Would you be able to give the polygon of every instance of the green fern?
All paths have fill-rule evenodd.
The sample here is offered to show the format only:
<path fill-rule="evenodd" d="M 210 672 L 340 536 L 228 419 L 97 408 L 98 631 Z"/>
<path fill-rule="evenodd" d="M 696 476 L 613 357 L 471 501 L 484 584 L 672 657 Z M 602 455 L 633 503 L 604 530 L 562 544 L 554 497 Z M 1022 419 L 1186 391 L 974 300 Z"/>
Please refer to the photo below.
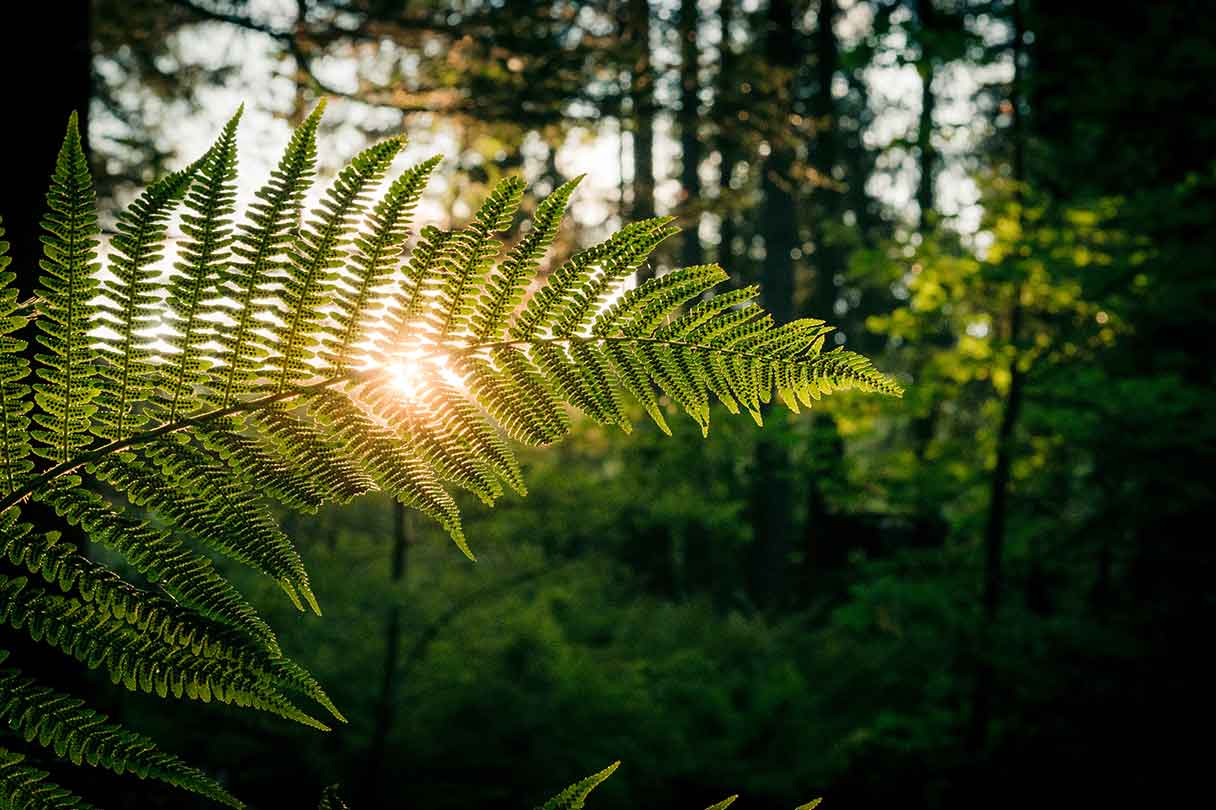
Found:
<path fill-rule="evenodd" d="M 320 107 L 297 129 L 272 175 L 241 220 L 235 206 L 237 112 L 200 160 L 149 187 L 119 218 L 102 282 L 93 188 L 73 116 L 53 171 L 44 222 L 42 273 L 35 298 L 19 301 L 5 243 L 0 239 L 0 622 L 108 675 L 129 690 L 251 707 L 321 729 L 305 704 L 314 703 L 341 723 L 342 716 L 312 675 L 284 655 L 272 630 L 203 552 L 224 555 L 276 581 L 298 608 L 321 612 L 299 552 L 274 522 L 264 498 L 306 512 L 377 489 L 439 522 L 465 554 L 473 558 L 450 488 L 463 488 L 487 502 L 527 489 L 510 441 L 546 446 L 569 432 L 572 411 L 629 432 L 633 402 L 665 432 L 672 405 L 708 431 L 714 399 L 761 422 L 764 406 L 808 407 L 823 395 L 849 388 L 898 395 L 901 390 L 858 354 L 822 349 L 828 326 L 810 319 L 777 326 L 755 301 L 755 287 L 711 295 L 727 276 L 715 265 L 678 269 L 631 287 L 630 280 L 659 244 L 677 231 L 668 217 L 637 222 L 538 276 L 579 180 L 568 181 L 539 203 L 522 238 L 504 254 L 499 236 L 510 227 L 526 190 L 517 178 L 500 182 L 467 226 L 448 231 L 425 226 L 406 258 L 412 215 L 437 158 L 407 169 L 375 200 L 373 193 L 405 143 L 400 137 L 371 146 L 337 175 L 315 212 L 302 211 L 315 166 Z M 0 719 L 26 738 L 71 761 L 154 777 L 236 806 L 221 785 L 72 699 L 9 669 L 0 671 Z M 79 807 L 82 801 L 52 784 L 18 752 L 0 752 L 0 807 Z M 119 555 L 155 589 L 129 582 L 64 539 L 67 525 Z M 545 807 L 576 808 L 612 768 L 573 786 Z M 167 224 L 176 216 L 185 238 L 165 276 Z M 34 525 L 21 514 L 29 500 L 46 505 L 59 525 Z M 32 319 L 39 348 L 32 362 L 20 334 Z"/>
<path fill-rule="evenodd" d="M 536 810 L 583 810 L 585 803 L 591 792 L 615 772 L 620 765 L 619 760 L 604 769 L 573 784 L 548 801 Z M 733 795 L 713 805 L 706 810 L 726 810 L 738 799 L 738 795 Z M 795 810 L 812 810 L 820 804 L 821 799 L 816 799 L 800 806 Z"/>

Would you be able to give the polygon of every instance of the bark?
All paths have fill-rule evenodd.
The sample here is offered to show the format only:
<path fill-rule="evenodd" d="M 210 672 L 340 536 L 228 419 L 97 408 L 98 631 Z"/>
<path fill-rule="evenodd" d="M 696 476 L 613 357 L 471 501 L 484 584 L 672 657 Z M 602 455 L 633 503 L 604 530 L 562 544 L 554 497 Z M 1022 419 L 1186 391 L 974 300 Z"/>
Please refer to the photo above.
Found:
<path fill-rule="evenodd" d="M 628 0 L 625 34 L 632 57 L 630 88 L 633 122 L 632 150 L 633 154 L 633 195 L 630 217 L 634 221 L 655 216 L 654 190 L 655 184 L 653 158 L 655 101 L 654 96 L 654 72 L 650 50 L 650 10 L 648 0 Z M 653 275 L 653 269 L 644 267 L 637 272 L 640 281 Z"/>
<path fill-rule="evenodd" d="M 933 85 L 936 69 L 933 52 L 925 34 L 936 27 L 936 11 L 932 0 L 918 0 L 917 8 L 920 33 L 920 53 L 917 66 L 921 81 L 921 107 L 918 122 L 917 144 L 919 156 L 918 165 L 918 184 L 916 197 L 919 209 L 918 220 L 918 229 L 922 234 L 931 228 L 935 212 L 935 186 L 937 155 L 932 142 L 936 101 Z"/>
<path fill-rule="evenodd" d="M 1013 350 L 1009 367 L 1010 381 L 1003 405 L 996 446 L 997 456 L 990 480 L 990 495 L 984 535 L 983 623 L 979 638 L 979 658 L 968 740 L 970 750 L 976 751 L 986 742 L 994 698 L 994 673 L 988 655 L 991 648 L 993 631 L 998 619 L 1004 588 L 1004 547 L 1012 466 L 1016 450 L 1016 431 L 1024 397 L 1025 377 L 1019 350 L 1024 313 L 1021 284 L 1014 284 L 1009 314 L 1009 339 Z M 1013 8 L 1013 51 L 1014 67 L 1011 96 L 1012 106 L 1012 174 L 1016 185 L 1014 193 L 1021 221 L 1022 185 L 1026 180 L 1024 125 L 1022 111 L 1022 58 L 1025 29 L 1020 0 L 1015 0 Z"/>
<path fill-rule="evenodd" d="M 735 6 L 734 0 L 720 0 L 718 15 L 721 36 L 715 106 L 715 117 L 718 128 L 717 138 L 720 157 L 719 176 L 719 214 L 721 218 L 717 256 L 718 263 L 729 272 L 735 269 L 734 243 L 737 233 L 736 220 L 731 182 L 739 157 L 737 126 L 738 105 L 737 96 L 737 59 L 730 42 L 730 32 L 733 26 Z"/>
<path fill-rule="evenodd" d="M 698 71 L 698 15 L 697 0 L 681 0 L 679 31 L 681 43 L 681 96 L 679 120 L 682 162 L 681 181 L 682 186 L 681 197 L 684 213 L 681 253 L 681 264 L 686 267 L 704 264 L 705 258 L 698 231 L 700 218 L 701 186 L 698 170 L 702 159 L 701 141 L 699 135 L 698 93 L 700 86 Z"/>
<path fill-rule="evenodd" d="M 770 0 L 765 52 L 770 70 L 771 95 L 766 100 L 771 130 L 767 133 L 771 152 L 762 167 L 762 194 L 761 231 L 765 247 L 762 274 L 764 302 L 778 323 L 790 322 L 794 314 L 794 271 L 791 253 L 798 243 L 796 198 L 793 193 L 794 147 L 785 124 L 791 96 L 791 85 L 797 61 L 793 31 L 793 9 L 789 0 Z M 787 449 L 781 438 L 788 422 L 784 411 L 774 408 L 766 415 L 766 425 L 755 452 L 756 473 L 753 512 L 757 549 L 754 580 L 758 601 L 771 607 L 779 605 L 786 600 L 789 562 L 793 539 L 792 505 L 793 501 L 792 473 Z"/>
<path fill-rule="evenodd" d="M 389 608 L 385 626 L 384 657 L 379 694 L 366 764 L 366 777 L 363 784 L 366 799 L 376 794 L 395 714 L 401 644 L 401 622 L 400 607 L 395 599 Z M 415 528 L 413 517 L 401 503 L 393 502 L 393 527 L 389 577 L 394 593 L 404 589 L 407 570 L 408 548 L 415 540 Z"/>
<path fill-rule="evenodd" d="M 833 26 L 838 10 L 836 0 L 821 0 L 817 15 L 817 25 L 813 40 L 816 60 L 815 83 L 810 109 L 813 119 L 813 137 L 809 147 L 809 160 L 817 176 L 812 197 L 817 238 L 814 260 L 815 275 L 813 292 L 808 308 L 813 316 L 832 319 L 839 292 L 836 278 L 844 272 L 845 254 L 838 235 L 843 208 L 842 194 L 834 175 L 839 158 L 839 115 L 832 88 L 840 63 L 839 48 Z M 804 578 L 808 585 L 815 575 L 818 561 L 822 558 L 820 546 L 827 540 L 831 529 L 831 517 L 818 474 L 811 474 L 807 481 L 806 519 L 803 535 L 805 553 Z M 837 425 L 830 413 L 812 413 L 813 429 L 826 432 L 831 439 L 839 440 Z M 814 461 L 819 472 L 834 474 L 843 462 L 843 455 L 832 454 Z"/>

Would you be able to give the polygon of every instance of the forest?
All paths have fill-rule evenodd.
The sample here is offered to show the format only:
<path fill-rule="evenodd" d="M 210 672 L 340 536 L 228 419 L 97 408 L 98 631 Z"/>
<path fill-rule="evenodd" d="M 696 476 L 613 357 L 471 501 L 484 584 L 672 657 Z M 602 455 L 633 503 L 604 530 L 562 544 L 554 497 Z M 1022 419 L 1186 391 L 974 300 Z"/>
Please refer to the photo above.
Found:
<path fill-rule="evenodd" d="M 1160 806 L 1204 795 L 1214 668 L 1202 651 L 1216 613 L 1216 550 L 1202 537 L 1216 499 L 1216 375 L 1209 349 L 1216 320 L 1216 17 L 1207 3 L 997 0 L 69 0 L 6 7 L 4 181 L 0 187 L 0 626 L 0 808 L 315 808 L 582 807 L 545 800 L 620 760 L 585 803 L 592 810 L 706 807 L 738 793 L 737 808 L 908 808 Z M 486 364 L 396 369 L 357 415 L 335 394 L 304 409 L 330 432 L 303 433 L 284 407 L 231 433 L 209 432 L 190 407 L 225 419 L 296 393 L 312 368 L 350 377 L 364 294 L 348 292 L 354 275 L 403 281 L 428 329 L 498 348 Z M 258 682 L 171 691 L 191 649 L 103 653 L 104 644 L 151 644 L 151 615 L 198 629 L 193 648 L 292 686 L 330 711 L 304 716 Z M 305 478 L 328 475 L 373 434 L 386 461 L 360 486 L 298 498 L 277 471 L 230 473 L 224 462 L 257 456 L 262 428 Z M 238 226 L 203 341 L 190 342 L 184 278 L 206 263 L 212 213 L 235 208 L 254 212 Z M 756 297 L 766 312 L 733 342 L 763 357 L 750 370 L 691 357 Z M 115 356 L 159 380 L 151 354 L 180 360 L 171 403 L 149 383 L 135 409 Z M 418 266 L 466 249 L 487 284 L 482 299 Z M 194 580 L 148 567 L 147 556 L 181 533 Z M 377 233 L 327 247 L 339 202 Z M 136 736 L 89 737 L 102 727 L 48 690 L 76 696 Z M 180 419 L 187 440 L 144 444 L 137 431 Z M 452 460 L 444 431 L 459 421 L 476 458 Z M 314 291 L 303 267 L 348 280 L 337 297 Z M 97 380 L 88 405 L 68 396 L 75 377 Z M 108 264 L 103 273 L 74 239 L 77 226 Z M 332 337 L 301 343 L 290 315 Z M 387 437 L 399 418 L 417 465 Z M 85 494 L 94 489 L 121 506 L 109 518 Z M 281 300 L 274 318 L 255 314 L 267 289 Z M 386 304 L 382 321 L 403 334 L 409 319 Z M 495 373 L 534 393 L 508 401 Z M 559 355 L 510 345 L 565 340 Z M 397 417 L 393 397 L 431 410 Z M 227 627 L 219 588 L 241 609 Z M 354 190 L 384 179 L 382 199 Z M 379 235 L 397 252 L 372 255 Z"/>

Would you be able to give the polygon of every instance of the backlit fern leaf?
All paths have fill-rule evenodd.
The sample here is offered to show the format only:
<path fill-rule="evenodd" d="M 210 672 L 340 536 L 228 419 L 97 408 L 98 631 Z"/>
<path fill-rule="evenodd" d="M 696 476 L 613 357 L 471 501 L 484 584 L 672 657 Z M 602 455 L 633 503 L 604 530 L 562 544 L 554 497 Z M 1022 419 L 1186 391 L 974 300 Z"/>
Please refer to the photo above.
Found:
<path fill-rule="evenodd" d="M 581 810 L 585 805 L 585 801 L 593 790 L 615 772 L 620 765 L 618 760 L 601 771 L 591 775 L 568 787 L 541 806 L 538 810 Z"/>
<path fill-rule="evenodd" d="M 166 222 L 173 207 L 186 192 L 195 174 L 195 167 L 172 174 L 153 184 L 118 217 L 117 234 L 109 241 L 114 254 L 108 266 L 115 279 L 101 285 L 102 301 L 98 307 L 98 319 L 115 337 L 99 341 L 101 361 L 97 369 L 97 414 L 92 423 L 93 430 L 100 438 L 110 441 L 123 440 L 137 427 L 145 415 L 135 409 L 146 401 L 151 380 L 153 351 L 144 332 L 159 321 L 158 273 L 156 262 L 162 257 Z"/>
<path fill-rule="evenodd" d="M 463 488 L 487 503 L 527 487 L 510 442 L 549 445 L 569 433 L 573 411 L 629 432 L 631 399 L 666 433 L 669 408 L 680 408 L 707 432 L 713 400 L 757 419 L 774 403 L 796 410 L 842 388 L 898 395 L 900 388 L 855 352 L 822 350 L 830 327 L 809 317 L 779 326 L 755 301 L 755 287 L 711 295 L 727 274 L 714 265 L 671 270 L 634 286 L 631 278 L 675 228 L 664 216 L 635 223 L 540 274 L 578 181 L 566 182 L 536 206 L 530 227 L 496 264 L 525 188 L 515 177 L 497 184 L 467 226 L 425 227 L 405 257 L 412 216 L 436 159 L 407 170 L 375 202 L 372 192 L 405 142 L 399 137 L 370 147 L 341 172 L 301 227 L 302 207 L 314 171 L 321 106 L 301 124 L 242 220 L 235 211 L 237 113 L 198 163 L 151 186 L 121 217 L 111 247 L 110 275 L 99 290 L 93 189 L 73 117 L 51 179 L 39 293 L 21 302 L 0 241 L 0 622 L 52 646 L 132 690 L 253 707 L 319 728 L 326 727 L 292 701 L 303 696 L 342 721 L 342 715 L 310 673 L 284 655 L 272 630 L 196 544 L 257 569 L 280 584 L 295 604 L 321 612 L 299 553 L 271 517 L 264 497 L 305 512 L 377 489 L 432 518 L 472 557 L 450 487 Z M 69 758 L 186 783 L 201 776 L 61 695 L 8 671 L 0 675 L 0 717 Z M 15 755 L 0 756 L 0 805 L 66 807 L 77 801 Z M 132 583 L 64 538 L 67 525 L 122 557 L 147 583 Z M 166 221 L 180 201 L 183 242 L 165 282 Z M 576 809 L 611 768 L 562 793 L 545 807 Z M 18 332 L 32 320 L 42 348 L 31 370 Z M 52 508 L 37 528 L 21 509 L 30 499 Z"/>
<path fill-rule="evenodd" d="M 221 346 L 218 366 L 212 372 L 210 401 L 221 407 L 227 407 L 256 384 L 259 369 L 270 351 L 266 338 L 257 331 L 266 324 L 259 316 L 272 310 L 259 299 L 274 296 L 274 291 L 266 289 L 267 278 L 281 274 L 290 274 L 291 264 L 288 256 L 304 196 L 310 185 L 316 162 L 316 133 L 324 106 L 322 102 L 295 132 L 269 181 L 256 192 L 257 202 L 250 205 L 247 214 L 248 222 L 240 224 L 231 248 L 234 258 L 224 269 L 220 292 L 236 305 L 229 315 L 235 323 L 231 329 L 219 329 L 216 337 Z M 225 314 L 226 308 L 217 306 L 216 313 Z"/>
<path fill-rule="evenodd" d="M 332 358 L 331 371 L 340 374 L 358 363 L 357 352 L 361 343 L 373 329 L 375 319 L 384 314 L 383 289 L 396 269 L 409 229 L 412 214 L 428 178 L 441 159 L 435 156 L 402 174 L 391 186 L 368 219 L 368 234 L 355 236 L 355 250 L 345 274 L 331 281 L 329 289 L 337 308 L 331 316 L 336 326 L 334 343 L 330 354 Z"/>
<path fill-rule="evenodd" d="M 28 320 L 18 299 L 18 291 L 11 286 L 16 275 L 6 270 L 12 259 L 7 255 L 9 244 L 4 239 L 4 228 L 0 222 L 0 489 L 10 494 L 35 466 L 29 458 L 31 451 L 29 437 L 30 420 L 28 415 L 33 406 L 29 398 L 29 387 L 26 381 L 29 374 L 29 362 L 23 355 L 27 342 L 14 337 L 13 333 L 25 326 Z"/>
<path fill-rule="evenodd" d="M 43 300 L 36 323 L 39 333 L 36 339 L 48 352 L 36 354 L 36 373 L 41 382 L 34 384 L 36 407 L 32 419 L 41 429 L 33 429 L 34 452 L 54 462 L 64 462 L 90 445 L 90 419 L 96 409 L 94 401 L 98 391 L 92 381 L 96 368 L 96 351 L 86 334 L 95 324 L 96 306 L 91 303 L 96 290 L 97 223 L 94 189 L 81 143 L 76 116 L 72 114 L 46 198 L 48 210 L 42 221 L 44 253 L 39 295 Z"/>
<path fill-rule="evenodd" d="M 23 577 L 11 578 L 0 574 L 0 621 L 81 661 L 91 669 L 104 668 L 115 685 L 120 684 L 129 690 L 208 702 L 214 700 L 269 712 L 322 730 L 328 728 L 293 705 L 266 674 L 245 665 L 244 661 L 197 655 L 188 647 L 171 647 L 132 629 L 126 622 L 72 596 L 51 594 Z"/>
<path fill-rule="evenodd" d="M 275 353 L 271 360 L 277 390 L 283 390 L 289 383 L 308 377 L 313 370 L 314 348 L 319 343 L 318 326 L 324 318 L 322 310 L 345 254 L 344 245 L 351 240 L 354 220 L 364 211 L 368 192 L 380 179 L 404 143 L 403 138 L 394 138 L 375 145 L 364 151 L 339 173 L 310 221 L 301 228 L 293 246 L 288 252 L 289 261 L 280 272 L 272 273 L 265 289 L 268 293 L 277 286 L 282 309 L 282 323 L 275 328 Z"/>
<path fill-rule="evenodd" d="M 232 217 L 235 211 L 235 188 L 237 157 L 236 133 L 243 108 L 228 121 L 217 141 L 197 165 L 194 181 L 185 198 L 186 213 L 181 217 L 181 227 L 186 237 L 174 266 L 175 272 L 168 285 L 165 317 L 175 332 L 166 341 L 176 350 L 160 368 L 160 384 L 166 400 L 151 404 L 168 422 L 194 410 L 197 403 L 197 389 L 205 378 L 204 347 L 214 334 L 214 325 L 204 319 L 208 297 L 215 295 L 221 271 L 226 265 L 233 236 Z"/>

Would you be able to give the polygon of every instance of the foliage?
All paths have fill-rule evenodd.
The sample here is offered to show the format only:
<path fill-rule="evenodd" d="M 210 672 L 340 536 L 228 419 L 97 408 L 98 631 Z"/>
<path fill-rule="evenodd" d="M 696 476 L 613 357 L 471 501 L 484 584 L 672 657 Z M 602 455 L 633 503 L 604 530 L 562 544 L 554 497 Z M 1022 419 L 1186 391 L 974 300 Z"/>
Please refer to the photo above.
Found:
<path fill-rule="evenodd" d="M 711 393 L 731 412 L 745 410 L 760 424 L 762 406 L 776 400 L 795 411 L 838 389 L 901 393 L 860 354 L 821 350 L 827 326 L 810 318 L 778 326 L 754 301 L 755 287 L 707 296 L 727 275 L 713 264 L 679 269 L 631 288 L 627 281 L 655 247 L 676 230 L 666 217 L 631 224 L 603 243 L 574 254 L 528 295 L 578 180 L 565 184 L 538 205 L 530 230 L 498 263 L 499 235 L 510 226 L 525 189 L 516 178 L 500 182 L 463 230 L 423 228 L 406 264 L 397 271 L 412 212 L 434 160 L 403 173 L 369 211 L 371 195 L 405 142 L 395 137 L 366 149 L 338 174 L 313 211 L 302 210 L 314 171 L 321 105 L 301 124 L 242 222 L 235 222 L 236 114 L 202 159 L 149 187 L 120 217 L 105 280 L 100 282 L 93 187 L 73 116 L 58 159 L 47 201 L 41 287 L 37 301 L 17 302 L 10 272 L 1 276 L 0 465 L 5 477 L 0 513 L 7 570 L 0 574 L 0 621 L 85 663 L 131 691 L 250 707 L 323 730 L 329 727 L 295 704 L 302 696 L 344 720 L 316 679 L 284 655 L 274 632 L 199 546 L 253 569 L 279 585 L 297 608 L 321 612 L 299 553 L 259 496 L 305 512 L 376 489 L 435 519 L 471 559 L 451 485 L 492 504 L 507 488 L 525 492 L 519 462 L 501 433 L 524 444 L 548 445 L 566 436 L 571 405 L 599 423 L 631 431 L 626 393 L 666 432 L 662 399 L 673 401 L 707 432 Z M 0 713 L 16 731 L 70 759 L 168 781 L 240 807 L 217 783 L 68 697 L 6 669 Z M 124 558 L 154 590 L 89 559 L 57 530 L 25 521 L 21 507 L 29 500 L 52 507 L 60 521 Z M 168 282 L 163 313 L 158 293 L 167 219 L 179 204 L 186 239 Z M 13 797 L 41 777 L 12 758 L 8 763 Z M 29 321 L 37 333 L 32 375 L 21 331 Z M 75 801 L 46 786 L 46 805 Z"/>

